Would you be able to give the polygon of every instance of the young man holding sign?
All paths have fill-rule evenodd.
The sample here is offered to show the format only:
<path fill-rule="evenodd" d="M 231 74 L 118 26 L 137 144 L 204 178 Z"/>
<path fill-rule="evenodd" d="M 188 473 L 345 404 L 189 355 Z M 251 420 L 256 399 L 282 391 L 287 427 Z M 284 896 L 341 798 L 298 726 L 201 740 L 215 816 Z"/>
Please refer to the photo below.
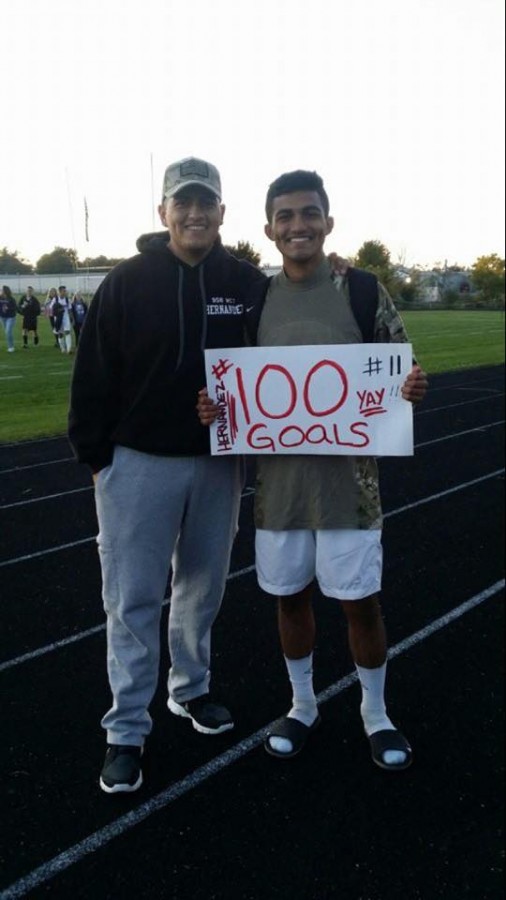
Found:
<path fill-rule="evenodd" d="M 265 749 L 273 756 L 286 759 L 298 754 L 320 721 L 312 680 L 315 627 L 312 598 L 315 577 L 324 595 L 339 599 L 347 621 L 350 649 L 362 686 L 361 714 L 375 764 L 387 770 L 405 769 L 412 762 L 412 751 L 406 738 L 397 730 L 387 715 L 384 698 L 387 646 L 378 595 L 381 585 L 382 558 L 381 537 L 382 520 L 377 467 L 373 457 L 336 455 L 292 455 L 273 453 L 258 456 L 255 507 L 257 576 L 262 589 L 278 597 L 278 622 L 280 638 L 293 693 L 292 707 L 279 726 L 266 738 Z M 352 269 L 344 277 L 332 272 L 323 252 L 324 242 L 334 226 L 322 180 L 315 172 L 299 171 L 282 175 L 268 188 L 266 234 L 276 245 L 283 257 L 283 271 L 272 279 L 264 304 L 252 310 L 251 332 L 258 347 L 407 342 L 404 326 L 384 288 L 368 273 Z M 401 388 L 403 399 L 416 403 L 423 399 L 427 388 L 426 375 L 415 365 Z M 202 395 L 199 403 L 202 422 L 212 421 L 217 409 Z"/>

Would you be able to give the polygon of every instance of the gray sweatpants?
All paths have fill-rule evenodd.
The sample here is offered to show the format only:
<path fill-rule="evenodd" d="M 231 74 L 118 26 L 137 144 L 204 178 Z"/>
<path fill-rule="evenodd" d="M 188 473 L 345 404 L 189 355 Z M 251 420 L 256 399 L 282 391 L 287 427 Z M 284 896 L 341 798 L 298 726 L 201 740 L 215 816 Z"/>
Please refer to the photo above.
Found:
<path fill-rule="evenodd" d="M 211 628 L 220 608 L 229 566 L 231 549 L 237 529 L 242 481 L 242 464 L 238 457 L 170 457 L 154 456 L 117 445 L 112 464 L 101 471 L 96 481 L 95 494 L 99 527 L 98 544 L 102 570 L 104 608 L 107 616 L 107 664 L 113 704 L 102 720 L 109 743 L 141 746 L 153 725 L 148 709 L 157 685 L 160 653 L 160 616 L 171 562 L 173 570 L 168 635 L 171 664 L 168 682 L 169 694 L 179 703 L 201 695 L 209 690 Z"/>

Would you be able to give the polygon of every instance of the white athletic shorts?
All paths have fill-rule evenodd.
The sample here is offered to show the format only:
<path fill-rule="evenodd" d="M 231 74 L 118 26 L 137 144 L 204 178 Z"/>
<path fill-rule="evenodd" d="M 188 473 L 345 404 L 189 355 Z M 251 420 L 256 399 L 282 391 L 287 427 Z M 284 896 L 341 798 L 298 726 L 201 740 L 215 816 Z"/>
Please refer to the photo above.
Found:
<path fill-rule="evenodd" d="M 381 588 L 382 560 L 381 529 L 363 530 L 342 529 L 330 530 L 302 530 L 274 531 L 256 529 L 256 566 L 259 585 L 265 592 L 279 596 L 287 596 L 301 591 L 316 578 L 323 595 L 341 600 L 359 600 L 378 592 Z"/>

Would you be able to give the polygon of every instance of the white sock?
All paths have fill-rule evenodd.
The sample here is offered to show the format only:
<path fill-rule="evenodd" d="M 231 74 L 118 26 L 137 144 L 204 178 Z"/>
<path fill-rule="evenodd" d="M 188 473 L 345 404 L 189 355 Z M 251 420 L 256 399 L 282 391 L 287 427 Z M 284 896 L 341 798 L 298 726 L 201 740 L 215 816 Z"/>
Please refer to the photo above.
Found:
<path fill-rule="evenodd" d="M 386 709 L 384 697 L 384 691 L 386 676 L 386 661 L 382 666 L 375 668 L 366 668 L 356 665 L 362 690 L 362 700 L 360 709 L 366 733 L 369 736 L 380 730 L 396 730 L 386 713 Z M 405 762 L 406 754 L 402 751 L 393 750 L 384 752 L 383 757 L 385 763 L 389 765 L 397 765 Z"/>
<path fill-rule="evenodd" d="M 290 659 L 285 657 L 285 662 L 288 672 L 293 692 L 292 705 L 288 717 L 297 719 L 307 726 L 312 725 L 318 713 L 317 705 L 313 687 L 313 653 L 301 659 Z"/>
<path fill-rule="evenodd" d="M 288 672 L 293 692 L 292 705 L 287 717 L 296 719 L 308 727 L 312 725 L 319 714 L 313 687 L 313 652 L 306 657 L 299 659 L 290 659 L 285 656 L 285 662 Z M 291 743 L 288 739 L 280 737 L 272 737 L 268 740 L 273 749 L 280 753 L 290 753 L 293 748 Z"/>

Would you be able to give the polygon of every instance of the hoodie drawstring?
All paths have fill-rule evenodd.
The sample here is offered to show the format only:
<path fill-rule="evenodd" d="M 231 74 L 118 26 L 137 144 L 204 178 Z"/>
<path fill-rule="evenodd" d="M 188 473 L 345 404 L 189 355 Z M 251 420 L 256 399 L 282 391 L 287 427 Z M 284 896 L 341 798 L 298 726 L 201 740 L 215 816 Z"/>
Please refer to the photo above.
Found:
<path fill-rule="evenodd" d="M 179 322 L 179 350 L 176 365 L 176 370 L 179 369 L 183 359 L 185 346 L 185 331 L 184 308 L 183 296 L 184 288 L 184 270 L 182 266 L 178 266 L 178 286 L 177 299 Z M 199 283 L 202 305 L 201 350 L 205 350 L 207 338 L 207 303 L 204 276 L 204 265 L 199 266 Z"/>
<path fill-rule="evenodd" d="M 182 362 L 184 351 L 184 343 L 185 329 L 184 316 L 183 293 L 184 269 L 180 266 L 178 266 L 178 293 L 177 298 L 179 322 L 179 350 L 176 365 L 176 370 L 179 369 Z"/>
<path fill-rule="evenodd" d="M 205 351 L 207 336 L 207 304 L 205 287 L 204 276 L 204 265 L 199 267 L 199 283 L 201 292 L 202 306 L 202 324 L 201 347 L 202 351 Z"/>

